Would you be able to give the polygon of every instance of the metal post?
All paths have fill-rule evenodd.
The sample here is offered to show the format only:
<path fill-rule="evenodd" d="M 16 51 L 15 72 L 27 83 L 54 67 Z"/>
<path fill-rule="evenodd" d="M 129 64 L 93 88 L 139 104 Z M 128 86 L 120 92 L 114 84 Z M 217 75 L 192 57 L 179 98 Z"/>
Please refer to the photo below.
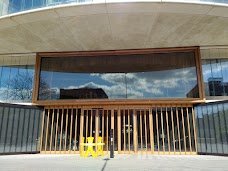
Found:
<path fill-rule="evenodd" d="M 110 158 L 114 158 L 114 137 L 113 139 L 114 130 L 112 129 L 110 129 Z"/>

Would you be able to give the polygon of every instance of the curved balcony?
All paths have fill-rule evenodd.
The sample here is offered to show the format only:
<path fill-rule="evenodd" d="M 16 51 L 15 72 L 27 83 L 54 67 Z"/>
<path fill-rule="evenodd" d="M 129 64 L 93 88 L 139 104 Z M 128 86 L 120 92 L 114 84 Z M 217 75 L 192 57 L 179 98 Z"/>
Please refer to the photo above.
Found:
<path fill-rule="evenodd" d="M 209 4 L 207 3 L 193 3 L 186 0 L 188 3 L 172 2 L 167 0 L 166 2 L 148 0 L 147 2 L 131 2 L 127 3 L 119 2 L 111 3 L 111 1 L 101 2 L 93 1 L 93 3 L 76 4 L 58 5 L 11 14 L 0 17 L 0 54 L 23 53 L 48 52 L 73 51 L 89 51 L 102 50 L 133 49 L 158 48 L 193 46 L 228 46 L 228 5 Z M 30 0 L 23 0 L 25 2 Z"/>
<path fill-rule="evenodd" d="M 106 3 L 125 2 L 137 2 L 134 0 L 0 0 L 0 16 L 16 13 L 29 10 L 43 8 L 47 7 L 60 6 L 72 4 L 76 4 L 101 3 Z M 228 4 L 228 0 L 178 0 L 146 0 L 146 2 L 155 2 L 159 3 L 166 2 L 171 2 L 190 3 L 196 3 L 201 4 L 199 3 L 208 4 Z M 145 2 L 145 0 L 141 1 L 144 2 Z M 139 0 L 140 3 L 141 0 Z"/>

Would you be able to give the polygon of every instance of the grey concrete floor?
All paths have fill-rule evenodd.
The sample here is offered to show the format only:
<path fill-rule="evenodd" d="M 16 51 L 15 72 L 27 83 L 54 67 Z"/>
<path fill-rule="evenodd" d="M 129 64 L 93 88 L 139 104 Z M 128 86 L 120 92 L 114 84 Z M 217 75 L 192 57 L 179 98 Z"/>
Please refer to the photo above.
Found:
<path fill-rule="evenodd" d="M 215 171 L 224 170 L 228 170 L 228 157 L 208 156 L 199 156 L 201 155 L 192 156 L 156 155 L 120 155 L 115 155 L 116 158 L 110 159 L 108 155 L 103 157 L 94 158 L 90 157 L 86 158 L 82 158 L 78 155 L 52 155 L 33 154 L 29 155 L 18 155 L 0 156 L 0 169 L 5 171 L 9 170 L 30 171 L 43 171 L 62 170 L 66 171 L 70 170 L 79 171 L 129 171 L 127 170 L 136 171 L 163 170 L 172 171 L 181 170 L 179 171 L 188 170 L 186 171 L 195 170 L 201 170 L 206 171 L 211 170 Z"/>

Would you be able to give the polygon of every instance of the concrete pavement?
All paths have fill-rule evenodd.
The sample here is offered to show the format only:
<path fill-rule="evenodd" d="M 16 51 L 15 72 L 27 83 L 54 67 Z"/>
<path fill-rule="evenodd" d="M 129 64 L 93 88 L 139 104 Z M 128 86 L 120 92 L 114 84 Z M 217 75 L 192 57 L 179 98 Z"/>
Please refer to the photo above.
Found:
<path fill-rule="evenodd" d="M 228 170 L 228 157 L 208 156 L 202 156 L 198 155 L 194 156 L 166 155 L 120 155 L 122 154 L 116 155 L 114 159 L 109 159 L 109 156 L 107 155 L 103 157 L 94 158 L 90 157 L 86 158 L 82 158 L 78 155 L 52 155 L 33 154 L 29 155 L 20 155 L 0 156 L 0 170 L 8 171 L 8 170 L 12 171 L 16 170 L 23 171 L 43 171 L 62 170 L 66 171 L 70 170 L 79 171 L 137 171 L 162 170 L 173 171 L 181 170 L 179 171 L 187 170 L 185 171 L 200 170 L 205 171 L 211 170 L 215 171 L 224 170 Z"/>

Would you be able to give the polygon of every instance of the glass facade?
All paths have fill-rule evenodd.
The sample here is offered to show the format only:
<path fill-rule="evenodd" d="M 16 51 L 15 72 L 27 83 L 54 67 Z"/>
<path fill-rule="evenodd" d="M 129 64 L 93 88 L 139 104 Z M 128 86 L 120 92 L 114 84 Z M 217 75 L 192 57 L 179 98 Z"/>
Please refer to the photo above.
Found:
<path fill-rule="evenodd" d="M 0 15 L 5 15 L 19 12 L 29 10 L 41 8 L 67 4 L 77 3 L 92 2 L 104 3 L 106 1 L 96 0 L 1 0 L 0 3 Z M 227 4 L 228 2 L 228 0 L 194 0 L 194 2 L 202 2 L 219 3 L 223 3 Z M 123 1 L 126 2 L 126 1 L 127 0 Z M 118 2 L 120 1 L 115 1 Z M 114 2 L 113 0 L 112 2 Z M 184 3 L 184 0 L 183 1 Z"/>
<path fill-rule="evenodd" d="M 60 5 L 64 4 L 77 3 L 89 2 L 93 2 L 93 0 L 9 0 L 9 7 L 8 12 L 9 14 L 24 11 L 34 9 L 45 7 Z"/>
<path fill-rule="evenodd" d="M 198 153 L 213 153 L 224 154 L 228 154 L 228 103 L 227 101 L 224 103 L 211 103 L 204 105 L 200 105 L 196 107 L 195 108 L 196 125 L 197 129 Z"/>
<path fill-rule="evenodd" d="M 0 57 L 0 101 L 5 102 L 31 102 L 32 100 L 32 95 L 34 78 L 34 74 L 35 56 L 31 56 L 25 55 L 27 56 L 8 56 Z"/>
<path fill-rule="evenodd" d="M 39 83 L 39 95 L 38 100 L 80 99 L 136 99 L 159 98 L 199 98 L 199 94 L 197 76 L 195 57 L 194 52 L 177 52 L 173 53 L 140 54 L 125 55 L 93 56 L 53 57 L 41 57 L 41 67 Z"/>
<path fill-rule="evenodd" d="M 203 59 L 202 62 L 203 75 L 204 79 L 204 83 L 205 93 L 206 97 L 215 96 L 227 96 L 228 94 L 228 59 Z"/>
<path fill-rule="evenodd" d="M 42 116 L 41 114 L 42 110 L 43 109 L 30 106 L 11 105 L 7 104 L 0 104 L 0 153 L 14 153 L 31 152 L 35 152 L 39 151 L 39 140 L 41 129 L 41 120 Z"/>

